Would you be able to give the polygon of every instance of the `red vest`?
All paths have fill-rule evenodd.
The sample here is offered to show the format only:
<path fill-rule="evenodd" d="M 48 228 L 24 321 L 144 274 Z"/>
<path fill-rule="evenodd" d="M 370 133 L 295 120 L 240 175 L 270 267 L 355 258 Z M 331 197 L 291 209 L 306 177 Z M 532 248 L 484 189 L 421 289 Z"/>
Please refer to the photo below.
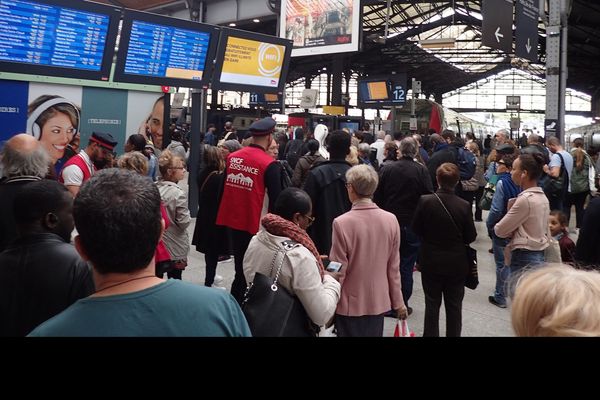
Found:
<path fill-rule="evenodd" d="M 83 173 L 83 177 L 82 184 L 90 178 L 91 176 L 88 165 L 80 154 L 77 154 L 69 159 L 65 164 L 61 171 L 59 178 L 59 183 L 64 183 L 63 174 L 65 168 L 71 165 L 75 165 L 81 169 Z M 95 165 L 92 170 L 96 171 Z"/>
<path fill-rule="evenodd" d="M 258 232 L 265 193 L 264 173 L 269 165 L 275 161 L 261 148 L 254 146 L 248 146 L 227 156 L 227 165 L 225 173 L 225 181 L 222 198 L 219 207 L 216 224 L 255 234 Z"/>

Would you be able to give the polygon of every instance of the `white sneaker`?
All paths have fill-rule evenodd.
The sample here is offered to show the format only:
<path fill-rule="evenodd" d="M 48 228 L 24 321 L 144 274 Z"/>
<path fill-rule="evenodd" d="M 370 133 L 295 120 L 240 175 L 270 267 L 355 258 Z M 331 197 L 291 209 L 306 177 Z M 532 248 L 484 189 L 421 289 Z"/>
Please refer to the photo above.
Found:
<path fill-rule="evenodd" d="M 226 289 L 223 285 L 223 277 L 219 275 L 215 275 L 215 276 L 212 287 L 214 288 L 225 289 Z"/>

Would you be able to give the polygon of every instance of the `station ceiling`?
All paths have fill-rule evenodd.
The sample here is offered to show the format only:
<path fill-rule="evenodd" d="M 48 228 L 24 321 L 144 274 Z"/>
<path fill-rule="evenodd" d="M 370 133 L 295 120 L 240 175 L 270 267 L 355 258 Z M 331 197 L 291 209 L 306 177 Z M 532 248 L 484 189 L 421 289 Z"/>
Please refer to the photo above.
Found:
<path fill-rule="evenodd" d="M 392 0 L 388 23 L 388 34 L 385 38 L 385 25 L 387 14 L 386 0 L 363 0 L 363 38 L 361 51 L 357 53 L 301 57 L 293 58 L 287 82 L 299 82 L 308 77 L 320 75 L 324 67 L 330 68 L 333 57 L 343 57 L 345 73 L 355 75 L 386 74 L 391 71 L 406 72 L 409 78 L 421 80 L 424 93 L 441 95 L 513 67 L 519 68 L 542 78 L 545 74 L 545 31 L 543 23 L 539 23 L 539 63 L 532 63 L 481 45 L 481 1 L 452 1 Z M 600 95 L 600 2 L 586 0 L 571 0 L 568 35 L 568 87 L 596 97 Z M 195 1 L 149 0 L 96 0 L 104 3 L 163 14 L 182 9 Z M 262 19 L 260 24 L 237 25 L 237 29 L 244 29 L 275 35 L 277 30 L 277 18 L 274 13 L 270 18 Z M 419 40 L 454 37 L 456 45 L 451 48 L 425 49 L 419 44 Z"/>

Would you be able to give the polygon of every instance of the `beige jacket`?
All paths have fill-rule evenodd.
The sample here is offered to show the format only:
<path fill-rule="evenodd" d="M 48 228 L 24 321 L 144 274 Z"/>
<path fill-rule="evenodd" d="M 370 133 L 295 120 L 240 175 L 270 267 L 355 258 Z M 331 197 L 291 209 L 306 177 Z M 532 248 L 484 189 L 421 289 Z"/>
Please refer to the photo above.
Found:
<path fill-rule="evenodd" d="M 326 324 L 334 315 L 340 297 L 341 285 L 335 279 L 328 275 L 321 280 L 316 259 L 306 247 L 300 245 L 287 251 L 287 256 L 284 260 L 278 283 L 279 283 L 298 298 L 304 307 L 310 319 L 316 324 L 321 326 Z M 284 251 L 282 243 L 290 238 L 272 235 L 262 228 L 252 239 L 244 256 L 243 266 L 245 278 L 248 283 L 253 281 L 255 272 L 259 272 L 267 276 L 274 277 L 279 265 L 280 257 L 279 255 L 271 273 L 271 265 L 273 257 L 277 251 Z"/>
<path fill-rule="evenodd" d="M 548 231 L 549 207 L 549 203 L 543 191 L 540 187 L 533 187 L 525 190 L 518 195 L 515 202 L 504 217 L 495 225 L 494 230 L 497 236 L 503 238 L 512 238 L 506 248 L 511 250 L 518 249 L 524 249 L 536 251 L 544 250 L 549 244 Z"/>

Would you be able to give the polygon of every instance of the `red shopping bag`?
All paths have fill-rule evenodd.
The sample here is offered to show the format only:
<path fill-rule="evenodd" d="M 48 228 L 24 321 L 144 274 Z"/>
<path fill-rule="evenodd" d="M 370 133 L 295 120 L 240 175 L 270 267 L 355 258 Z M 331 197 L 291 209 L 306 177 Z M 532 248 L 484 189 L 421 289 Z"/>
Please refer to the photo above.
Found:
<path fill-rule="evenodd" d="M 412 333 L 409 329 L 408 324 L 406 319 L 402 320 L 398 318 L 394 333 L 394 337 L 414 337 L 415 335 L 413 331 Z"/>

